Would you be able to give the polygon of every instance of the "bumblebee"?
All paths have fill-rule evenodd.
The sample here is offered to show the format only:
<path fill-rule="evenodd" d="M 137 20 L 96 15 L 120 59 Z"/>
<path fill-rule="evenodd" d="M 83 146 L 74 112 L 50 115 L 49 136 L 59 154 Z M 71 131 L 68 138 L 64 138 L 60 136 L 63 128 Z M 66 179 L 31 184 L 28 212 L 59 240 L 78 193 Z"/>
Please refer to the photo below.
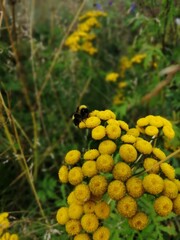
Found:
<path fill-rule="evenodd" d="M 75 126 L 78 126 L 80 122 L 87 118 L 88 118 L 89 114 L 89 111 L 86 105 L 81 105 L 79 106 L 78 106 L 75 112 L 72 116 L 72 120 Z"/>

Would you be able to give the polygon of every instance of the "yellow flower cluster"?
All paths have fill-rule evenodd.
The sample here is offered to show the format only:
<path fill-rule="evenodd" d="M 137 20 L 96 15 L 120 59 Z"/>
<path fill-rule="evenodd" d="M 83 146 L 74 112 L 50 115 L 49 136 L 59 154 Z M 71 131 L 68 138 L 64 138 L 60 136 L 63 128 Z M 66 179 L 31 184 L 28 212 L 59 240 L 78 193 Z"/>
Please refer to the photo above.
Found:
<path fill-rule="evenodd" d="M 79 18 L 79 22 L 78 22 L 76 31 L 75 31 L 66 39 L 65 44 L 71 51 L 75 52 L 79 51 L 83 51 L 91 55 L 94 55 L 97 51 L 97 47 L 96 49 L 93 45 L 93 41 L 96 37 L 96 35 L 91 31 L 95 28 L 99 28 L 101 25 L 97 18 L 106 16 L 106 13 L 105 13 L 101 11 L 90 11 L 88 12 L 87 12 Z"/>
<path fill-rule="evenodd" d="M 95 110 L 89 113 L 89 117 L 79 124 L 79 128 L 84 128 L 88 129 L 91 144 L 98 147 L 86 149 L 83 153 L 78 150 L 72 150 L 67 153 L 64 159 L 64 163 L 59 170 L 59 178 L 62 183 L 67 183 L 73 186 L 72 191 L 67 198 L 67 206 L 59 209 L 57 213 L 56 218 L 59 224 L 64 225 L 67 233 L 76 239 L 110 239 L 110 231 L 107 227 L 103 226 L 103 220 L 107 219 L 110 215 L 110 210 L 109 200 L 116 201 L 116 207 L 119 214 L 128 219 L 129 225 L 136 230 L 142 230 L 148 225 L 148 217 L 146 213 L 142 212 L 138 204 L 144 194 L 151 194 L 155 196 L 154 207 L 155 211 L 161 216 L 165 216 L 173 210 L 176 214 L 180 214 L 180 181 L 175 178 L 175 170 L 169 163 L 163 162 L 167 159 L 165 153 L 156 145 L 158 136 L 161 135 L 171 138 L 174 134 L 171 123 L 163 117 L 150 115 L 137 121 L 136 127 L 130 129 L 126 122 L 116 119 L 116 115 L 110 110 L 101 111 Z"/>
<path fill-rule="evenodd" d="M 10 227 L 10 223 L 8 219 L 9 213 L 5 212 L 2 213 L 0 213 L 0 240 L 18 240 L 19 238 L 17 234 L 11 234 L 5 230 Z"/>

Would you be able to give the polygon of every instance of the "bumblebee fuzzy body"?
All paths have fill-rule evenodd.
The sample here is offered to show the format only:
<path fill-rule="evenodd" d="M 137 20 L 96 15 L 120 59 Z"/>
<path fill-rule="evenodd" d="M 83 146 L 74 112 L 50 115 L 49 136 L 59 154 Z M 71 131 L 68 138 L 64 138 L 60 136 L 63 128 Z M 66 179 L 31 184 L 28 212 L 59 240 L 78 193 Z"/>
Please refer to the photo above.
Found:
<path fill-rule="evenodd" d="M 76 125 L 74 126 L 78 126 L 80 122 L 87 118 L 89 115 L 89 111 L 86 105 L 81 105 L 77 107 L 76 111 L 73 115 L 72 117 L 73 123 Z"/>

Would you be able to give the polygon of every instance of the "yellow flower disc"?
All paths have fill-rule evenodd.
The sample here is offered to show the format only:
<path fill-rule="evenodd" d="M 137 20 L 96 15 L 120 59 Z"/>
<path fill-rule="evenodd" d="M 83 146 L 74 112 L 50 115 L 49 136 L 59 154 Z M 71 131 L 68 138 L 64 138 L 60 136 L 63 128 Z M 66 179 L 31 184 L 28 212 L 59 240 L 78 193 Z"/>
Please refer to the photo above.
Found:
<path fill-rule="evenodd" d="M 170 127 L 172 127 L 172 123 L 168 120 L 165 118 L 161 117 L 162 121 L 163 121 L 163 125 L 166 126 L 166 125 Z"/>
<path fill-rule="evenodd" d="M 65 225 L 69 220 L 68 209 L 67 207 L 62 207 L 57 211 L 56 218 L 57 222 L 61 225 Z"/>
<path fill-rule="evenodd" d="M 111 140 L 106 140 L 102 141 L 99 145 L 98 149 L 101 154 L 113 154 L 116 150 L 117 147 L 115 143 Z"/>
<path fill-rule="evenodd" d="M 126 134 L 122 136 L 121 139 L 123 142 L 128 143 L 135 143 L 136 141 L 136 137 L 135 137 L 132 135 Z"/>
<path fill-rule="evenodd" d="M 159 131 L 157 127 L 153 126 L 147 126 L 145 129 L 145 134 L 149 136 L 153 136 L 157 135 Z"/>
<path fill-rule="evenodd" d="M 97 170 L 100 172 L 110 172 L 112 170 L 114 163 L 114 161 L 111 155 L 106 154 L 102 154 L 97 158 L 96 162 Z"/>
<path fill-rule="evenodd" d="M 150 154 L 152 151 L 152 147 L 151 143 L 143 139 L 139 139 L 135 144 L 136 149 L 141 153 L 144 154 Z"/>
<path fill-rule="evenodd" d="M 77 234 L 74 238 L 74 240 L 91 240 L 90 236 L 88 234 L 84 233 L 79 233 L 81 234 Z"/>
<path fill-rule="evenodd" d="M 90 191 L 88 185 L 87 185 L 83 183 L 78 185 L 75 187 L 75 188 L 74 192 L 75 196 L 77 199 L 78 200 L 84 202 L 88 201 L 90 198 Z"/>
<path fill-rule="evenodd" d="M 81 219 L 81 223 L 82 227 L 87 233 L 91 233 L 95 231 L 98 227 L 99 226 L 99 222 L 97 216 L 95 214 L 91 213 L 86 213 L 88 214 L 84 214 Z"/>
<path fill-rule="evenodd" d="M 128 194 L 134 198 L 138 198 L 142 196 L 144 192 L 144 189 L 143 184 L 141 179 L 137 177 L 132 177 L 128 179 L 126 183 L 126 186 Z"/>
<path fill-rule="evenodd" d="M 91 193 L 96 196 L 102 195 L 106 192 L 108 183 L 107 182 L 106 178 L 105 177 L 100 175 L 97 175 L 95 176 L 90 179 L 89 186 Z"/>
<path fill-rule="evenodd" d="M 68 167 L 64 165 L 62 166 L 61 166 L 58 173 L 59 179 L 62 183 L 67 183 L 68 181 Z"/>
<path fill-rule="evenodd" d="M 92 139 L 96 140 L 100 140 L 105 137 L 106 133 L 106 130 L 104 126 L 100 125 L 96 127 L 92 130 L 91 134 L 92 138 Z"/>
<path fill-rule="evenodd" d="M 74 191 L 73 191 L 68 195 L 67 199 L 67 203 L 70 205 L 74 203 L 75 203 L 79 205 L 83 205 L 85 203 L 83 201 L 79 201 L 76 197 Z"/>
<path fill-rule="evenodd" d="M 100 110 L 98 115 L 101 120 L 105 120 L 114 119 L 116 118 L 116 116 L 112 111 L 107 109 L 108 110 L 101 111 Z"/>
<path fill-rule="evenodd" d="M 8 240 L 19 240 L 19 238 L 17 234 L 11 234 L 10 239 Z"/>
<path fill-rule="evenodd" d="M 160 160 L 165 160 L 166 158 L 166 156 L 164 152 L 159 148 L 153 148 L 152 151 L 155 157 Z"/>
<path fill-rule="evenodd" d="M 66 154 L 65 158 L 65 162 L 70 165 L 73 165 L 79 161 L 81 156 L 81 152 L 77 150 L 71 150 Z"/>
<path fill-rule="evenodd" d="M 83 156 L 84 160 L 93 160 L 97 158 L 100 154 L 98 150 L 96 149 L 91 149 L 87 151 L 86 151 Z"/>
<path fill-rule="evenodd" d="M 110 182 L 108 186 L 108 190 L 107 191 L 110 198 L 114 200 L 119 200 L 123 197 L 124 197 L 126 193 L 126 189 L 125 186 L 123 182 L 119 180 L 114 180 Z"/>
<path fill-rule="evenodd" d="M 139 127 L 143 127 L 148 125 L 149 123 L 148 119 L 145 117 L 144 118 L 140 118 L 137 122 L 137 124 Z"/>
<path fill-rule="evenodd" d="M 85 202 L 83 206 L 84 213 L 93 213 L 95 209 L 95 205 L 96 205 L 94 201 L 90 200 L 86 202 Z"/>
<path fill-rule="evenodd" d="M 9 240 L 11 235 L 10 234 L 9 232 L 5 232 L 1 237 L 0 239 L 3 240 Z"/>
<path fill-rule="evenodd" d="M 101 201 L 101 202 L 96 203 L 95 208 L 95 212 L 96 216 L 100 219 L 107 219 L 109 217 L 110 213 L 110 207 L 105 201 Z"/>
<path fill-rule="evenodd" d="M 106 227 L 102 226 L 98 228 L 93 234 L 93 240 L 109 240 L 110 238 L 110 230 Z"/>
<path fill-rule="evenodd" d="M 177 197 L 178 193 L 178 189 L 175 183 L 172 181 L 168 179 L 164 179 L 164 188 L 162 194 L 166 196 L 171 199 L 173 199 Z"/>
<path fill-rule="evenodd" d="M 84 121 L 81 121 L 78 126 L 81 130 L 82 129 L 86 128 L 86 125 Z"/>
<path fill-rule="evenodd" d="M 68 213 L 70 218 L 73 219 L 80 219 L 81 215 L 82 217 L 83 211 L 83 206 L 75 203 L 73 203 L 69 206 Z"/>
<path fill-rule="evenodd" d="M 123 144 L 120 146 L 119 153 L 120 155 L 123 160 L 128 163 L 133 162 L 137 159 L 137 152 L 135 148 L 130 144 Z"/>
<path fill-rule="evenodd" d="M 114 139 L 112 140 L 119 138 L 121 134 L 121 130 L 120 127 L 115 124 L 108 124 L 106 127 L 106 133 L 109 139 Z"/>
<path fill-rule="evenodd" d="M 120 126 L 122 130 L 128 131 L 129 130 L 129 126 L 128 125 L 125 121 L 119 120 L 117 120 L 119 124 L 119 126 Z"/>
<path fill-rule="evenodd" d="M 180 180 L 178 179 L 173 179 L 173 181 L 176 185 L 178 189 L 178 192 L 180 192 Z"/>
<path fill-rule="evenodd" d="M 120 126 L 118 120 L 113 119 L 109 119 L 108 121 L 107 119 L 107 123 L 110 124 Z"/>
<path fill-rule="evenodd" d="M 68 179 L 70 184 L 75 185 L 76 185 L 82 182 L 83 178 L 83 173 L 81 167 L 74 167 L 69 171 L 68 175 Z"/>
<path fill-rule="evenodd" d="M 124 197 L 118 201 L 117 205 L 117 209 L 120 214 L 125 217 L 129 218 L 133 217 L 136 213 L 137 209 L 137 204 L 135 200 L 133 200 L 135 199 L 129 196 L 126 196 Z"/>
<path fill-rule="evenodd" d="M 180 194 L 178 194 L 178 195 L 173 201 L 173 211 L 175 214 L 180 215 Z"/>
<path fill-rule="evenodd" d="M 123 162 L 119 162 L 114 166 L 113 171 L 113 177 L 118 180 L 120 180 L 124 182 L 125 181 L 132 175 L 132 171 L 129 165 Z"/>
<path fill-rule="evenodd" d="M 162 178 L 159 175 L 152 173 L 144 177 L 143 182 L 144 189 L 149 193 L 153 194 L 154 195 L 158 194 L 162 192 L 164 187 L 164 182 Z"/>
<path fill-rule="evenodd" d="M 146 117 L 148 120 L 150 125 L 152 126 L 156 126 L 157 128 L 161 128 L 163 126 L 163 122 L 162 118 L 163 117 L 150 115 Z"/>
<path fill-rule="evenodd" d="M 162 172 L 163 172 L 165 176 L 171 180 L 175 179 L 175 170 L 170 164 L 163 162 L 165 163 L 161 163 L 160 166 Z"/>
<path fill-rule="evenodd" d="M 97 163 L 94 161 L 87 161 L 83 164 L 82 169 L 83 175 L 87 177 L 91 177 L 97 174 L 98 173 L 97 169 L 97 165 L 96 167 Z"/>
<path fill-rule="evenodd" d="M 163 132 L 166 137 L 171 140 L 172 139 L 174 138 L 175 134 L 174 129 L 173 131 L 172 127 L 165 125 L 162 129 Z"/>
<path fill-rule="evenodd" d="M 130 128 L 127 132 L 127 134 L 132 135 L 136 137 L 138 137 L 140 133 L 138 129 L 136 128 Z"/>
<path fill-rule="evenodd" d="M 79 220 L 76 220 L 72 219 L 68 221 L 65 226 L 66 232 L 70 235 L 75 235 L 80 233 L 81 229 L 81 224 Z"/>
<path fill-rule="evenodd" d="M 86 127 L 89 128 L 94 128 L 98 126 L 99 124 L 100 126 L 101 121 L 98 117 L 94 116 L 92 116 L 88 117 L 85 121 Z"/>
<path fill-rule="evenodd" d="M 110 72 L 112 73 L 107 74 L 105 80 L 108 82 L 116 82 L 118 77 L 119 77 L 119 74 L 114 72 Z"/>
<path fill-rule="evenodd" d="M 143 165 L 146 171 L 147 169 L 148 171 L 148 173 L 158 173 L 159 171 L 159 165 L 158 163 L 157 165 L 158 161 L 152 158 L 146 158 L 144 161 Z"/>
<path fill-rule="evenodd" d="M 88 114 L 90 115 L 88 116 L 94 116 L 98 117 L 100 111 L 98 110 L 94 110 Z"/>
<path fill-rule="evenodd" d="M 139 213 L 136 213 L 133 217 L 129 219 L 129 223 L 131 227 L 139 231 L 144 229 L 147 226 L 148 222 L 148 218 L 146 214 L 142 212 L 137 212 Z"/>
<path fill-rule="evenodd" d="M 161 216 L 166 216 L 172 211 L 173 205 L 172 200 L 165 196 L 161 196 L 157 198 L 154 203 L 154 208 L 157 214 Z"/>

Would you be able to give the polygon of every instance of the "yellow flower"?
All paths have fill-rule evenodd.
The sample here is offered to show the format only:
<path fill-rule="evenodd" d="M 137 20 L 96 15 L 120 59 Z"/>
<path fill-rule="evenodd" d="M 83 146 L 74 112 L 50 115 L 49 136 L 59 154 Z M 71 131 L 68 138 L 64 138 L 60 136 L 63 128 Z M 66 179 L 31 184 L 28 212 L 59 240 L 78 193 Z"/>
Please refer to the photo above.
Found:
<path fill-rule="evenodd" d="M 67 207 L 62 207 L 57 211 L 56 218 L 57 222 L 61 225 L 65 225 L 69 220 L 68 209 Z"/>
<path fill-rule="evenodd" d="M 75 203 L 73 203 L 69 206 L 68 213 L 70 218 L 73 219 L 80 219 L 81 215 L 82 217 L 83 211 L 83 206 Z"/>
<path fill-rule="evenodd" d="M 172 127 L 172 123 L 170 121 L 163 117 L 161 117 L 162 121 L 163 121 L 163 125 L 166 126 L 166 125 L 170 127 Z"/>
<path fill-rule="evenodd" d="M 118 180 L 120 180 L 124 182 L 125 181 L 132 175 L 132 171 L 129 165 L 123 162 L 119 162 L 114 166 L 113 171 L 113 177 Z"/>
<path fill-rule="evenodd" d="M 73 191 L 68 195 L 67 200 L 67 202 L 69 205 L 75 203 L 81 205 L 83 204 L 83 202 L 78 200 L 75 195 L 74 191 Z"/>
<path fill-rule="evenodd" d="M 83 157 L 85 161 L 86 160 L 94 160 L 95 159 L 100 155 L 98 150 L 96 149 L 91 149 L 85 152 Z"/>
<path fill-rule="evenodd" d="M 98 117 L 94 116 L 92 116 L 88 117 L 85 121 L 86 127 L 89 128 L 94 128 L 98 126 L 99 124 L 100 126 L 101 121 Z"/>
<path fill-rule="evenodd" d="M 86 125 L 84 121 L 81 121 L 78 126 L 81 130 L 82 129 L 86 128 Z"/>
<path fill-rule="evenodd" d="M 141 63 L 144 58 L 146 58 L 147 55 L 145 54 L 139 54 L 135 55 L 135 56 L 131 58 L 131 62 L 132 64 L 135 63 Z"/>
<path fill-rule="evenodd" d="M 146 192 L 150 193 L 155 195 L 161 193 L 163 190 L 164 186 L 164 182 L 162 178 L 159 175 L 152 173 L 144 177 L 143 182 L 144 190 L 145 188 Z"/>
<path fill-rule="evenodd" d="M 178 194 L 178 195 L 173 201 L 173 210 L 175 214 L 180 215 L 180 194 Z"/>
<path fill-rule="evenodd" d="M 136 141 L 136 137 L 135 137 L 132 135 L 126 134 L 122 136 L 121 139 L 123 142 L 128 143 L 135 143 Z"/>
<path fill-rule="evenodd" d="M 90 236 L 88 234 L 84 233 L 79 233 L 81 234 L 77 234 L 74 238 L 74 240 L 90 240 Z"/>
<path fill-rule="evenodd" d="M 122 130 L 128 131 L 129 130 L 129 126 L 128 125 L 125 121 L 119 120 L 118 119 L 119 126 L 120 126 Z"/>
<path fill-rule="evenodd" d="M 101 126 L 98 126 L 94 128 L 93 129 L 91 133 L 92 139 L 96 140 L 100 140 L 105 137 L 106 133 L 106 130 L 104 126 L 100 125 Z"/>
<path fill-rule="evenodd" d="M 159 165 L 158 163 L 157 165 L 158 161 L 152 158 L 146 158 L 144 161 L 143 165 L 146 171 L 147 169 L 148 171 L 148 173 L 158 173 L 159 171 Z"/>
<path fill-rule="evenodd" d="M 161 162 L 160 167 L 165 176 L 171 180 L 175 179 L 175 170 L 170 164 L 166 163 L 162 163 Z"/>
<path fill-rule="evenodd" d="M 75 235 L 80 233 L 81 229 L 81 224 L 79 220 L 76 220 L 72 219 L 68 221 L 65 226 L 66 232 L 70 235 Z"/>
<path fill-rule="evenodd" d="M 109 217 L 110 213 L 110 207 L 105 201 L 101 201 L 101 202 L 96 203 L 95 208 L 95 212 L 96 216 L 100 219 L 107 219 Z"/>
<path fill-rule="evenodd" d="M 164 152 L 159 148 L 154 148 L 153 147 L 152 152 L 157 159 L 162 160 L 162 161 L 166 159 L 166 156 Z"/>
<path fill-rule="evenodd" d="M 148 119 L 149 118 L 146 117 L 138 119 L 137 124 L 139 127 L 143 127 L 148 125 L 149 123 Z"/>
<path fill-rule="evenodd" d="M 167 125 L 165 125 L 162 129 L 163 132 L 166 137 L 171 140 L 172 139 L 174 138 L 175 134 L 174 130 L 172 129 L 173 128 Z"/>
<path fill-rule="evenodd" d="M 123 197 L 124 197 L 126 193 L 126 189 L 124 183 L 122 181 L 118 180 L 114 180 L 110 182 L 108 186 L 108 190 L 107 191 L 110 198 L 115 200 L 119 200 Z"/>
<path fill-rule="evenodd" d="M 158 127 L 156 128 L 161 128 L 163 126 L 163 122 L 162 117 L 158 116 L 149 115 L 146 117 L 148 120 L 150 125 L 153 126 Z"/>
<path fill-rule="evenodd" d="M 137 152 L 135 148 L 130 144 L 123 144 L 120 146 L 119 153 L 120 155 L 123 160 L 128 163 L 133 162 L 137 159 Z"/>
<path fill-rule="evenodd" d="M 89 185 L 90 191 L 91 191 L 93 195 L 98 196 L 98 195 L 102 195 L 106 192 L 108 183 L 107 182 L 106 178 L 105 177 L 100 175 L 97 175 L 93 177 L 90 180 Z"/>
<path fill-rule="evenodd" d="M 90 191 L 88 185 L 87 185 L 83 183 L 78 185 L 75 187 L 75 188 L 74 192 L 75 196 L 77 199 L 78 200 L 84 202 L 88 201 L 90 198 Z"/>
<path fill-rule="evenodd" d="M 19 240 L 19 238 L 17 234 L 13 234 L 11 235 L 9 240 Z"/>
<path fill-rule="evenodd" d="M 103 226 L 99 227 L 93 234 L 93 240 L 109 240 L 110 238 L 110 232 L 108 228 Z"/>
<path fill-rule="evenodd" d="M 180 180 L 178 179 L 173 179 L 172 181 L 175 183 L 178 189 L 178 192 L 180 192 Z"/>
<path fill-rule="evenodd" d="M 126 87 L 127 86 L 127 82 L 123 81 L 118 84 L 118 88 L 122 88 L 121 89 Z"/>
<path fill-rule="evenodd" d="M 106 154 L 102 154 L 97 158 L 96 162 L 97 170 L 101 172 L 110 172 L 112 170 L 114 163 L 114 161 L 111 155 Z"/>
<path fill-rule="evenodd" d="M 99 114 L 98 115 L 101 120 L 102 120 L 116 119 L 116 116 L 111 110 L 107 109 L 103 111 L 99 111 Z"/>
<path fill-rule="evenodd" d="M 93 42 L 87 41 L 85 41 L 80 47 L 79 49 L 90 54 L 91 55 L 95 55 L 93 54 L 97 53 L 98 49 L 97 51 L 97 48 L 94 47 L 92 43 Z"/>
<path fill-rule="evenodd" d="M 81 167 L 74 167 L 69 171 L 68 175 L 68 179 L 70 184 L 75 185 L 76 185 L 82 182 L 83 178 L 83 174 L 82 169 Z"/>
<path fill-rule="evenodd" d="M 178 189 L 175 183 L 172 181 L 168 179 L 164 179 L 164 188 L 162 194 L 166 196 L 171 199 L 173 199 L 177 197 L 178 193 Z"/>
<path fill-rule="evenodd" d="M 98 149 L 101 154 L 113 154 L 116 150 L 117 147 L 115 143 L 111 140 L 106 140 L 102 141 L 99 145 Z"/>
<path fill-rule="evenodd" d="M 81 152 L 77 150 L 71 150 L 66 154 L 65 158 L 65 162 L 68 164 L 73 165 L 79 161 L 81 156 Z"/>
<path fill-rule="evenodd" d="M 99 112 L 101 111 L 97 110 L 94 110 L 88 114 L 90 115 L 88 116 L 94 116 L 98 117 L 99 116 Z"/>
<path fill-rule="evenodd" d="M 97 216 L 95 214 L 91 213 L 86 213 L 88 214 L 84 214 L 81 219 L 81 223 L 82 227 L 87 233 L 91 233 L 95 231 L 98 227 L 99 226 L 99 222 Z"/>
<path fill-rule="evenodd" d="M 135 137 L 138 137 L 140 133 L 138 129 L 136 128 L 130 128 L 127 132 L 127 134 L 132 135 Z"/>
<path fill-rule="evenodd" d="M 61 166 L 58 173 L 59 179 L 62 183 L 67 183 L 68 181 L 68 167 L 64 165 L 62 166 Z"/>
<path fill-rule="evenodd" d="M 97 168 L 96 164 L 97 165 L 95 161 L 87 161 L 83 164 L 82 169 L 82 171 L 84 175 L 84 176 L 89 177 L 91 177 L 97 174 L 98 173 Z"/>
<path fill-rule="evenodd" d="M 141 179 L 137 177 L 132 177 L 128 179 L 126 183 L 126 186 L 128 194 L 134 198 L 138 198 L 142 196 L 144 192 L 144 189 L 143 184 Z"/>
<path fill-rule="evenodd" d="M 139 213 L 136 213 L 133 217 L 128 220 L 130 221 L 128 221 L 131 227 L 137 230 L 142 230 L 147 226 L 148 222 L 148 218 L 146 214 L 142 212 L 137 212 Z"/>
<path fill-rule="evenodd" d="M 125 75 L 125 71 L 131 67 L 132 65 L 131 61 L 125 56 L 123 56 L 122 58 L 121 56 L 120 63 L 120 76 L 122 79 Z"/>
<path fill-rule="evenodd" d="M 161 216 L 166 216 L 172 211 L 173 205 L 172 201 L 166 196 L 161 196 L 157 198 L 154 203 L 154 208 L 157 214 Z"/>
<path fill-rule="evenodd" d="M 107 75 L 105 79 L 106 81 L 111 82 L 116 82 L 118 77 L 119 77 L 119 74 L 114 72 L 108 74 Z"/>
<path fill-rule="evenodd" d="M 108 121 L 107 119 L 107 124 L 110 124 L 119 126 L 119 124 L 118 120 L 114 119 L 109 119 Z"/>
<path fill-rule="evenodd" d="M 116 139 L 120 137 L 121 133 L 121 131 L 120 127 L 114 124 L 108 124 L 106 127 L 106 133 L 108 137 L 108 138 L 112 139 Z"/>
<path fill-rule="evenodd" d="M 84 213 L 93 213 L 95 209 L 95 205 L 96 205 L 94 201 L 90 200 L 86 202 L 85 202 L 83 206 Z"/>
<path fill-rule="evenodd" d="M 4 229 L 8 228 L 10 225 L 10 223 L 8 219 L 9 213 L 5 212 L 1 213 L 0 214 L 0 233 L 2 233 Z"/>
<path fill-rule="evenodd" d="M 135 200 L 133 200 L 135 199 L 129 196 L 126 196 L 124 197 L 118 201 L 117 205 L 117 209 L 120 214 L 125 217 L 129 218 L 133 217 L 136 213 L 137 209 L 137 204 Z"/>
<path fill-rule="evenodd" d="M 9 240 L 11 235 L 9 234 L 11 233 L 7 232 L 5 233 L 1 236 L 0 240 Z"/>
<path fill-rule="evenodd" d="M 136 143 L 135 144 L 136 149 L 141 153 L 144 154 L 150 154 L 152 151 L 152 147 L 151 143 L 143 139 L 138 139 Z"/>
<path fill-rule="evenodd" d="M 153 136 L 157 135 L 159 131 L 157 127 L 153 126 L 147 126 L 145 129 L 145 133 L 149 136 Z"/>

